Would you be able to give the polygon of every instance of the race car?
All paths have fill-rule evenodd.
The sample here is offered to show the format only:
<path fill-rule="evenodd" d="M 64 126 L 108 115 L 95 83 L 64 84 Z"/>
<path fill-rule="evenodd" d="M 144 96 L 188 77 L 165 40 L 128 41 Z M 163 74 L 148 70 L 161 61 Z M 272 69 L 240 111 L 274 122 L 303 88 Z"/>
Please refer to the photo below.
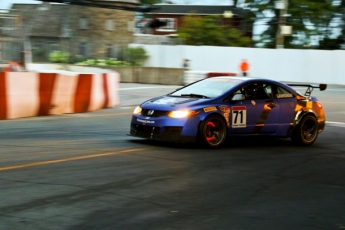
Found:
<path fill-rule="evenodd" d="M 325 129 L 325 113 L 322 105 L 315 97 L 311 95 L 314 88 L 318 88 L 322 91 L 328 87 L 325 83 L 315 86 L 307 84 L 286 84 L 275 80 L 245 77 L 223 76 L 217 76 L 197 81 L 168 94 L 148 100 L 135 108 L 132 116 L 129 135 L 137 137 L 163 141 L 182 142 L 199 142 L 210 148 L 216 148 L 222 145 L 230 136 L 270 136 L 291 138 L 295 143 L 308 146 L 314 143 L 320 133 Z M 297 86 L 306 88 L 305 93 L 301 93 L 296 90 Z"/>

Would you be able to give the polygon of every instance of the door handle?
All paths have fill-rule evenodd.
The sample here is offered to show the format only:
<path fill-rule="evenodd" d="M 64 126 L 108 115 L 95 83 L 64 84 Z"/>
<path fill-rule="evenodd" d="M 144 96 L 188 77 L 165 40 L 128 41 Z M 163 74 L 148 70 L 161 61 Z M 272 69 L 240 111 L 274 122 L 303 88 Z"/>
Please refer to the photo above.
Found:
<path fill-rule="evenodd" d="M 271 109 L 277 106 L 273 103 L 269 103 L 267 106 L 271 108 Z"/>

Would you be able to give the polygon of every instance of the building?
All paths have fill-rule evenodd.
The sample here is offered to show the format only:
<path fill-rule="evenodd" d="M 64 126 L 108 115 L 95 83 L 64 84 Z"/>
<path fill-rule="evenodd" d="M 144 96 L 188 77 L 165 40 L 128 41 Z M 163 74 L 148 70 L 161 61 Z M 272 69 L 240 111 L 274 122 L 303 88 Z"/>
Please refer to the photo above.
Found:
<path fill-rule="evenodd" d="M 164 25 L 157 28 L 152 28 L 152 34 L 157 35 L 172 35 L 177 33 L 178 28 L 183 25 L 183 17 L 187 15 L 191 15 L 206 16 L 214 15 L 221 16 L 222 20 L 220 23 L 227 26 L 240 29 L 245 36 L 251 37 L 252 33 L 253 23 L 249 22 L 245 18 L 250 12 L 250 11 L 228 5 L 188 5 L 166 4 L 158 4 L 154 5 L 156 8 L 155 10 L 147 14 L 151 19 L 152 22 L 156 21 L 163 22 Z"/>
<path fill-rule="evenodd" d="M 6 10 L 0 10 L 0 64 L 4 64 L 11 60 L 20 60 L 20 53 L 22 49 L 22 34 L 21 19 L 21 15 L 19 11 L 13 10 L 10 11 Z"/>
<path fill-rule="evenodd" d="M 108 58 L 116 56 L 117 51 L 123 46 L 126 46 L 133 41 L 133 29 L 135 13 L 131 11 L 115 9 L 63 4 L 52 4 L 44 2 L 43 4 L 13 4 L 12 9 L 16 11 L 21 12 L 23 33 L 22 37 L 25 50 L 32 48 L 33 61 L 38 62 L 48 61 L 49 53 L 55 50 L 59 50 L 69 52 L 75 60 L 89 58 Z M 111 0 L 103 1 L 93 0 L 96 2 L 101 2 L 110 5 L 129 7 L 135 7 L 139 5 L 139 0 Z"/>

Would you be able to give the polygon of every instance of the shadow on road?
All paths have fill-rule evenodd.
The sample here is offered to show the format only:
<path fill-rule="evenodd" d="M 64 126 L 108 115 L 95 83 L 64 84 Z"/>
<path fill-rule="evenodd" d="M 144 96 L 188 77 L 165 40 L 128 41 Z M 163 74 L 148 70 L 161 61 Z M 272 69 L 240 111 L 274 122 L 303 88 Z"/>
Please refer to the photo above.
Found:
<path fill-rule="evenodd" d="M 272 147 L 276 146 L 283 147 L 297 147 L 289 138 L 283 138 L 261 137 L 233 137 L 227 139 L 226 143 L 225 143 L 219 148 L 224 149 L 229 148 L 229 149 L 233 148 L 250 147 Z M 130 140 L 130 142 L 150 146 L 155 146 L 171 148 L 182 149 L 208 149 L 200 143 L 182 143 L 168 142 L 158 141 L 146 139 L 139 139 L 137 140 Z"/>

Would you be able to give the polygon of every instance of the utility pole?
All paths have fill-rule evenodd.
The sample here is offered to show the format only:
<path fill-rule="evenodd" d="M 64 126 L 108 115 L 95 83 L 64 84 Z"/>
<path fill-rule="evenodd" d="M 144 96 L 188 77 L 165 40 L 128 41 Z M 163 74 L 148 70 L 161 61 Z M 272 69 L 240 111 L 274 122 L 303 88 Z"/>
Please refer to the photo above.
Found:
<path fill-rule="evenodd" d="M 279 10 L 278 22 L 278 26 L 276 38 L 276 48 L 284 48 L 284 36 L 287 35 L 291 34 L 291 27 L 285 25 L 286 23 L 286 19 L 288 8 L 288 0 L 280 0 L 275 2 L 275 8 Z"/>

